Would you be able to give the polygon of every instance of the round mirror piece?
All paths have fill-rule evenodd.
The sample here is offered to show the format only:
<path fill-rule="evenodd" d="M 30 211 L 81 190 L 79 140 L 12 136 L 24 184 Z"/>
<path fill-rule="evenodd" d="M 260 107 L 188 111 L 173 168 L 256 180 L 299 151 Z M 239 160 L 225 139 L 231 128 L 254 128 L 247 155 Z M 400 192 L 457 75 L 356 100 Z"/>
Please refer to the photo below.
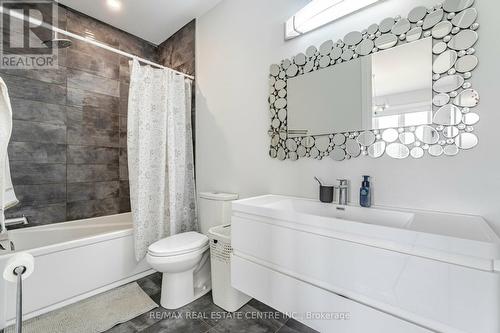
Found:
<path fill-rule="evenodd" d="M 304 72 L 306 73 L 311 72 L 314 68 L 314 61 L 309 61 L 305 64 L 304 68 Z"/>
<path fill-rule="evenodd" d="M 278 96 L 282 98 L 286 97 L 287 91 L 285 89 L 281 89 L 283 90 L 278 91 Z M 283 120 L 285 119 L 280 119 Z"/>
<path fill-rule="evenodd" d="M 415 136 L 413 132 L 404 132 L 399 134 L 399 138 L 400 142 L 407 145 L 412 144 L 416 141 Z"/>
<path fill-rule="evenodd" d="M 335 60 L 341 57 L 343 50 L 339 47 L 334 47 L 330 54 L 330 57 L 334 60 Z"/>
<path fill-rule="evenodd" d="M 370 39 L 364 39 L 356 48 L 356 53 L 363 56 L 371 53 L 374 47 L 374 42 Z"/>
<path fill-rule="evenodd" d="M 347 49 L 343 51 L 342 56 L 341 56 L 343 60 L 347 61 L 351 59 L 354 55 L 354 51 L 350 49 Z"/>
<path fill-rule="evenodd" d="M 422 6 L 420 6 L 411 10 L 409 14 L 408 15 L 408 20 L 412 23 L 416 23 L 419 21 L 423 20 L 427 13 L 427 11 L 426 7 Z"/>
<path fill-rule="evenodd" d="M 334 145 L 338 146 L 342 145 L 346 142 L 346 138 L 345 135 L 338 133 L 339 134 L 335 134 L 332 140 L 334 144 Z"/>
<path fill-rule="evenodd" d="M 347 139 L 346 144 L 346 150 L 349 155 L 353 157 L 357 157 L 359 156 L 361 152 L 361 148 L 359 144 L 356 140 L 352 139 Z"/>
<path fill-rule="evenodd" d="M 456 145 L 452 144 L 454 145 L 446 145 L 443 150 L 445 155 L 450 156 L 454 156 L 458 154 L 459 153 L 459 149 Z"/>
<path fill-rule="evenodd" d="M 338 161 L 342 161 L 345 159 L 346 155 L 346 154 L 345 150 L 339 147 L 334 147 L 330 154 L 330 155 L 333 160 Z"/>
<path fill-rule="evenodd" d="M 393 142 L 397 140 L 399 135 L 398 131 L 395 129 L 386 129 L 382 134 L 382 138 L 385 142 L 389 143 Z"/>
<path fill-rule="evenodd" d="M 457 61 L 458 55 L 456 51 L 452 50 L 449 50 L 441 54 L 434 60 L 433 67 L 433 72 L 438 74 L 442 74 L 447 72 L 454 66 L 456 61 Z"/>
<path fill-rule="evenodd" d="M 273 148 L 269 150 L 269 155 L 271 158 L 275 158 L 277 157 L 277 153 L 275 149 Z"/>
<path fill-rule="evenodd" d="M 474 8 L 470 8 L 468 9 L 463 11 L 456 15 L 452 20 L 452 24 L 457 27 L 462 29 L 466 29 L 470 27 L 476 20 L 478 13 L 476 9 Z"/>
<path fill-rule="evenodd" d="M 448 21 L 441 21 L 433 27 L 432 32 L 432 34 L 433 38 L 438 39 L 444 38 L 446 36 L 451 32 L 453 28 L 452 24 Z"/>
<path fill-rule="evenodd" d="M 303 157 L 306 155 L 306 151 L 307 152 L 305 147 L 303 146 L 299 146 L 297 149 L 297 153 L 299 157 Z"/>
<path fill-rule="evenodd" d="M 281 123 L 278 118 L 274 118 L 271 123 L 272 127 L 276 129 L 280 127 L 279 126 L 281 125 Z"/>
<path fill-rule="evenodd" d="M 476 43 L 478 39 L 478 35 L 475 31 L 466 29 L 468 30 L 462 30 L 451 39 L 448 44 L 448 47 L 455 50 L 466 50 L 470 48 Z"/>
<path fill-rule="evenodd" d="M 295 63 L 296 64 L 300 66 L 301 66 L 305 65 L 306 61 L 306 55 L 304 53 L 300 53 L 296 55 L 294 59 Z"/>
<path fill-rule="evenodd" d="M 278 79 L 280 80 L 277 80 L 275 84 L 275 88 L 276 90 L 280 90 L 286 87 L 286 81 L 282 80 Z"/>
<path fill-rule="evenodd" d="M 276 134 L 272 136 L 271 141 L 271 145 L 274 147 L 278 145 L 279 143 L 280 138 L 278 134 Z"/>
<path fill-rule="evenodd" d="M 286 69 L 290 67 L 292 63 L 290 59 L 284 59 L 282 62 L 282 66 L 285 70 Z"/>
<path fill-rule="evenodd" d="M 376 138 L 374 133 L 370 131 L 363 131 L 357 138 L 357 140 L 360 145 L 367 147 L 371 145 L 375 142 Z"/>
<path fill-rule="evenodd" d="M 368 147 L 368 155 L 373 158 L 377 158 L 381 157 L 384 153 L 385 152 L 386 144 L 384 141 L 378 141 Z"/>
<path fill-rule="evenodd" d="M 447 44 L 444 42 L 437 42 L 433 47 L 433 53 L 436 54 L 440 54 L 444 52 L 447 48 Z"/>
<path fill-rule="evenodd" d="M 444 137 L 447 138 L 453 138 L 457 136 L 460 132 L 458 128 L 454 126 L 447 126 L 449 127 L 445 127 L 442 132 Z"/>
<path fill-rule="evenodd" d="M 403 18 L 396 22 L 396 24 L 392 27 L 391 32 L 394 34 L 399 36 L 409 31 L 411 27 L 411 25 L 410 21 L 404 18 Z"/>
<path fill-rule="evenodd" d="M 283 98 L 278 98 L 275 102 L 275 104 L 274 102 L 276 108 L 279 109 L 284 108 L 287 104 L 287 100 Z"/>
<path fill-rule="evenodd" d="M 478 114 L 474 113 L 468 113 L 464 115 L 463 116 L 463 123 L 467 125 L 473 125 L 479 122 L 480 118 Z"/>
<path fill-rule="evenodd" d="M 478 92 L 473 89 L 467 89 L 463 91 L 457 96 L 456 96 L 453 102 L 455 105 L 463 107 L 473 107 L 477 106 L 480 100 Z"/>
<path fill-rule="evenodd" d="M 362 36 L 361 32 L 355 31 L 353 31 L 349 33 L 344 37 L 344 43 L 349 46 L 357 45 L 362 40 Z"/>
<path fill-rule="evenodd" d="M 440 9 L 428 14 L 425 18 L 423 24 L 423 29 L 425 30 L 429 29 L 433 27 L 443 19 L 444 13 L 442 9 Z"/>
<path fill-rule="evenodd" d="M 317 158 L 320 154 L 319 150 L 316 148 L 312 148 L 310 151 L 310 157 L 313 158 Z"/>
<path fill-rule="evenodd" d="M 427 125 L 423 125 L 416 128 L 415 133 L 417 139 L 425 144 L 434 144 L 438 142 L 439 138 L 439 133 L 432 127 Z"/>
<path fill-rule="evenodd" d="M 328 40 L 321 44 L 319 51 L 321 55 L 327 55 L 332 51 L 334 44 L 334 43 L 332 40 Z"/>
<path fill-rule="evenodd" d="M 276 64 L 272 64 L 270 67 L 270 74 L 275 77 L 279 75 L 280 70 L 280 66 Z"/>
<path fill-rule="evenodd" d="M 330 143 L 330 138 L 327 136 L 320 136 L 315 138 L 315 146 L 319 151 L 324 152 L 328 150 Z"/>
<path fill-rule="evenodd" d="M 313 137 L 304 137 L 301 142 L 301 145 L 307 148 L 310 148 L 314 146 L 314 143 L 315 141 Z"/>
<path fill-rule="evenodd" d="M 287 76 L 290 77 L 295 77 L 297 75 L 298 71 L 298 66 L 296 64 L 292 64 L 286 71 Z"/>
<path fill-rule="evenodd" d="M 281 139 L 284 140 L 286 140 L 287 136 L 287 131 L 284 129 L 280 129 L 280 130 L 279 134 Z"/>
<path fill-rule="evenodd" d="M 386 151 L 387 155 L 393 158 L 398 159 L 403 159 L 408 157 L 410 152 L 408 147 L 402 144 L 398 143 L 391 143 L 386 147 Z"/>
<path fill-rule="evenodd" d="M 306 53 L 307 57 L 311 58 L 314 57 L 317 51 L 316 47 L 314 46 L 310 46 L 306 49 Z"/>
<path fill-rule="evenodd" d="M 450 97 L 448 94 L 440 93 L 442 94 L 438 94 L 433 97 L 433 104 L 436 106 L 440 107 L 446 105 L 450 101 Z"/>
<path fill-rule="evenodd" d="M 452 75 L 448 76 L 445 76 L 436 81 L 433 86 L 433 90 L 438 93 L 448 93 L 456 90 L 461 87 L 465 80 L 464 79 L 461 75 Z"/>
<path fill-rule="evenodd" d="M 437 157 L 443 154 L 443 147 L 440 145 L 433 145 L 429 147 L 428 151 L 431 156 Z"/>
<path fill-rule="evenodd" d="M 379 28 L 378 24 L 373 24 L 369 26 L 367 30 L 367 33 L 371 35 L 375 34 L 379 29 Z"/>
<path fill-rule="evenodd" d="M 277 158 L 280 160 L 285 160 L 286 158 L 286 154 L 283 148 L 279 147 L 281 148 L 278 148 L 277 154 Z"/>
<path fill-rule="evenodd" d="M 295 161 L 298 159 L 298 154 L 295 152 L 289 152 L 288 155 L 290 160 Z"/>
<path fill-rule="evenodd" d="M 443 4 L 443 8 L 446 12 L 453 13 L 459 12 L 470 7 L 474 2 L 474 0 L 446 0 Z"/>
<path fill-rule="evenodd" d="M 392 27 L 394 26 L 395 22 L 394 18 L 390 17 L 385 19 L 380 23 L 379 27 L 379 31 L 382 33 L 386 33 L 390 31 L 391 31 Z"/>
<path fill-rule="evenodd" d="M 424 155 L 424 150 L 420 147 L 415 147 L 411 149 L 410 154 L 413 158 L 418 159 L 423 157 Z"/>
<path fill-rule="evenodd" d="M 478 140 L 477 136 L 471 133 L 460 133 L 455 139 L 455 144 L 460 148 L 465 150 L 470 149 L 474 147 L 478 144 Z"/>
<path fill-rule="evenodd" d="M 448 126 L 453 125 L 459 125 L 462 119 L 462 114 L 459 108 L 451 104 L 447 104 L 439 109 L 435 114 L 433 118 L 433 121 L 435 124 Z"/>
<path fill-rule="evenodd" d="M 286 142 L 286 146 L 289 151 L 294 152 L 297 150 L 297 144 L 295 140 L 293 139 L 287 139 Z"/>
<path fill-rule="evenodd" d="M 413 27 L 406 35 L 406 40 L 409 42 L 411 42 L 419 40 L 422 35 L 422 33 L 423 31 L 421 27 Z"/>
<path fill-rule="evenodd" d="M 398 43 L 398 37 L 393 34 L 387 33 L 389 34 L 386 34 L 382 35 L 375 40 L 375 46 L 379 49 L 386 49 L 390 48 L 394 46 Z"/>
<path fill-rule="evenodd" d="M 330 58 L 328 55 L 325 55 L 321 57 L 319 62 L 319 66 L 322 68 L 328 67 L 330 64 L 331 59 Z"/>
<path fill-rule="evenodd" d="M 455 63 L 455 68 L 458 72 L 463 73 L 470 72 L 476 68 L 478 64 L 478 58 L 474 55 L 465 55 L 457 60 L 456 65 Z"/>

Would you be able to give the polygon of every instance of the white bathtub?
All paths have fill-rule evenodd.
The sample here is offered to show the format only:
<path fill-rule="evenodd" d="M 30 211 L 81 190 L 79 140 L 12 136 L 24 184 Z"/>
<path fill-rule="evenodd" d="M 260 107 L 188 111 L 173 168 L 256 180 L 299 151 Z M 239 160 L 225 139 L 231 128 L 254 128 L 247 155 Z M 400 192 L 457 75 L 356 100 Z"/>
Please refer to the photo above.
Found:
<path fill-rule="evenodd" d="M 23 306 L 24 320 L 75 302 L 153 273 L 145 261 L 136 262 L 134 254 L 131 213 L 122 214 L 10 231 L 10 237 L 13 241 L 17 252 L 28 252 L 35 257 L 35 271 L 23 284 Z M 0 329 L 12 324 L 15 318 L 15 284 L 2 280 L 3 269 L 7 261 L 14 253 L 0 254 Z"/>

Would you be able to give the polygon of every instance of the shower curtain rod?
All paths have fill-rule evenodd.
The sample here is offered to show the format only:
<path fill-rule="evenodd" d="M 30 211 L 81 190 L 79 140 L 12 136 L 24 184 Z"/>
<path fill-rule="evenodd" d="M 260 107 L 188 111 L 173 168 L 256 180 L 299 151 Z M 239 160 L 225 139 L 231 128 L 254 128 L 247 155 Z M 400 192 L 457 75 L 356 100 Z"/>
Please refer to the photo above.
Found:
<path fill-rule="evenodd" d="M 89 43 L 93 45 L 107 50 L 129 58 L 138 60 L 140 62 L 156 67 L 173 71 L 174 72 L 191 80 L 194 80 L 194 76 L 189 75 L 173 69 L 148 60 L 140 57 L 115 48 L 103 43 L 87 37 L 84 37 L 74 33 L 55 27 L 40 20 L 32 17 L 28 17 L 28 21 L 33 25 L 42 26 L 55 32 L 81 41 Z M 15 11 L 5 10 L 3 6 L 0 6 L 0 13 L 6 14 L 14 18 L 21 20 L 25 20 L 25 16 L 20 13 Z"/>

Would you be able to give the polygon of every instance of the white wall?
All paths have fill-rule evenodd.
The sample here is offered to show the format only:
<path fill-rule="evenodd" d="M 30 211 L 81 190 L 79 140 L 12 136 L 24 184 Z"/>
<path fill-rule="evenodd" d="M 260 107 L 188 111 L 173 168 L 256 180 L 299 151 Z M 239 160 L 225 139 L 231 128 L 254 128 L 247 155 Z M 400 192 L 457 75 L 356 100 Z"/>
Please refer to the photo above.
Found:
<path fill-rule="evenodd" d="M 472 78 L 473 85 L 481 94 L 481 122 L 476 125 L 480 143 L 476 149 L 460 153 L 457 157 L 426 158 L 419 160 L 408 159 L 400 161 L 384 157 L 377 160 L 362 157 L 343 162 L 336 162 L 328 158 L 322 161 L 303 159 L 295 162 L 274 160 L 268 157 L 269 139 L 267 132 L 270 120 L 267 101 L 269 65 L 303 51 L 311 44 L 318 46 L 327 39 L 337 40 L 352 30 L 360 30 L 388 16 L 405 15 L 416 5 L 434 5 L 438 0 L 389 0 L 301 37 L 287 42 L 283 41 L 283 22 L 308 1 L 304 0 L 226 0 L 198 20 L 196 61 L 197 83 L 197 178 L 199 191 L 214 190 L 236 192 L 245 197 L 269 193 L 293 195 L 313 198 L 317 196 L 317 186 L 313 179 L 315 175 L 329 182 L 341 177 L 352 180 L 352 200 L 356 202 L 362 174 L 373 176 L 374 204 L 476 214 L 484 216 L 500 234 L 500 112 L 497 97 L 500 93 L 500 68 L 499 64 L 500 44 L 498 40 L 500 3 L 492 0 L 476 0 L 476 7 L 479 12 L 480 40 L 476 47 L 480 63 Z"/>

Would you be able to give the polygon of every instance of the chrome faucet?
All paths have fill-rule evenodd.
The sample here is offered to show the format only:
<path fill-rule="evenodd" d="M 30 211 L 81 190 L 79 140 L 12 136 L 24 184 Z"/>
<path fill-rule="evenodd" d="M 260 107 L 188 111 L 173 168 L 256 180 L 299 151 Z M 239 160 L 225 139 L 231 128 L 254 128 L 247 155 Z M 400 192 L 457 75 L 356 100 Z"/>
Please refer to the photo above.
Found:
<path fill-rule="evenodd" d="M 338 204 L 344 206 L 348 204 L 348 197 L 349 187 L 348 180 L 346 179 L 338 179 L 339 183 L 339 185 L 335 187 L 339 190 L 338 199 Z"/>

